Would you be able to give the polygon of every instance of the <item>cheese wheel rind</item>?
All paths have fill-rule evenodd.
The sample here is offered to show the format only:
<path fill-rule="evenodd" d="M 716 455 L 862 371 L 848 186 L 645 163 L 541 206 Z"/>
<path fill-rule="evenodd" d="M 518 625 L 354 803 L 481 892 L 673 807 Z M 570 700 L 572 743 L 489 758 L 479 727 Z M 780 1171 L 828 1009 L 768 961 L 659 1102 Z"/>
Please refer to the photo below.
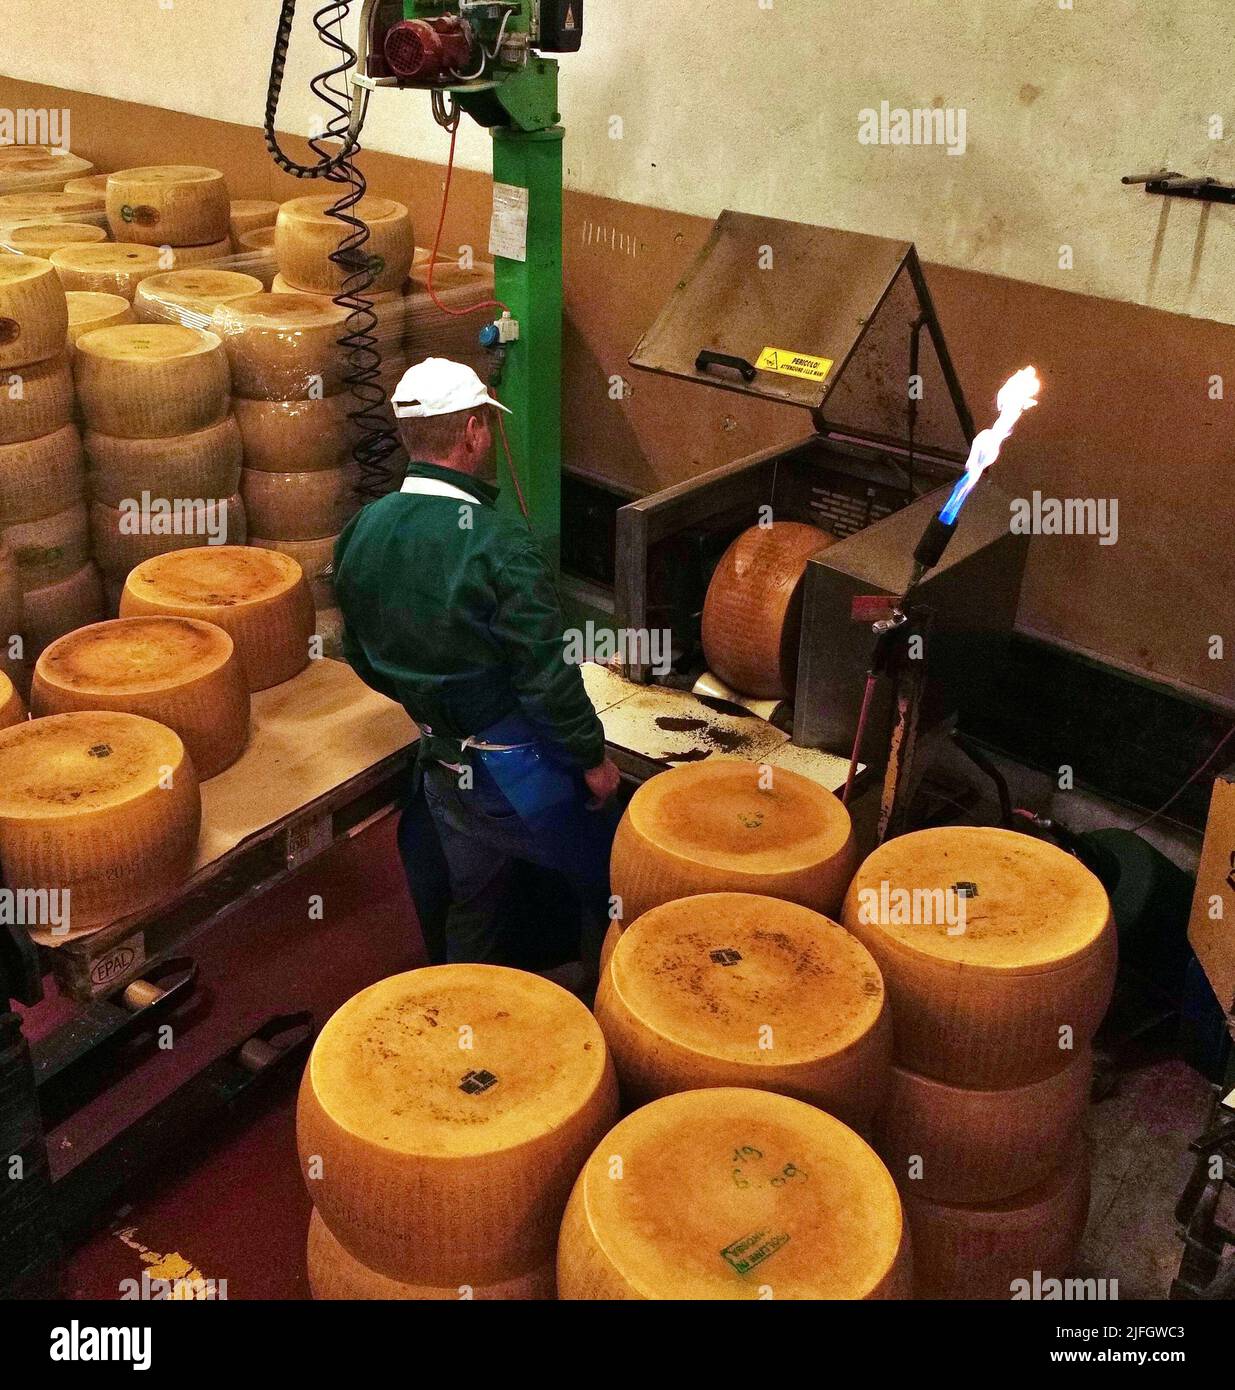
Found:
<path fill-rule="evenodd" d="M 243 499 L 238 495 L 220 498 L 154 496 L 134 499 L 117 508 L 96 501 L 90 504 L 90 523 L 94 558 L 105 577 L 123 577 L 145 560 L 175 551 L 208 545 L 245 545 L 247 535 Z"/>
<path fill-rule="evenodd" d="M 69 424 L 52 433 L 32 440 L 0 445 L 0 528 L 19 522 L 29 522 L 61 512 L 82 502 L 84 493 L 84 468 L 81 441 L 76 426 Z"/>
<path fill-rule="evenodd" d="M 347 311 L 307 295 L 256 294 L 231 300 L 215 310 L 211 326 L 223 341 L 231 365 L 234 394 L 250 399 L 287 401 L 334 394 L 342 389 L 347 363 L 338 339 L 347 332 Z"/>
<path fill-rule="evenodd" d="M 219 305 L 261 292 L 261 280 L 234 271 L 197 268 L 168 271 L 147 277 L 137 286 L 132 307 L 142 322 L 174 322 L 200 328 L 209 328 L 212 314 Z"/>
<path fill-rule="evenodd" d="M 233 398 L 232 407 L 244 441 L 244 460 L 246 469 L 281 473 L 293 462 L 298 471 L 341 468 L 348 459 L 352 441 L 348 416 L 353 404 L 350 394 L 342 394 L 316 399 L 281 401 L 247 400 L 239 396 Z"/>
<path fill-rule="evenodd" d="M 88 483 L 93 500 L 117 508 L 123 500 L 139 498 L 144 489 L 161 498 L 229 498 L 239 490 L 243 452 L 241 435 L 234 416 L 226 415 L 221 421 L 191 433 L 156 439 L 126 439 L 87 429 L 84 439 Z"/>
<path fill-rule="evenodd" d="M 75 628 L 98 621 L 104 617 L 104 598 L 99 573 L 93 562 L 88 562 L 67 578 L 42 587 L 27 590 L 22 597 L 22 628 L 29 641 L 29 654 L 34 657 L 51 642 Z"/>
<path fill-rule="evenodd" d="M 63 288 L 51 262 L 34 254 L 0 255 L 0 370 L 6 371 L 55 358 L 64 352 L 68 318 Z"/>
<path fill-rule="evenodd" d="M 202 166 L 166 166 L 139 167 L 114 172 L 107 180 L 106 211 L 114 238 L 152 245 L 195 246 L 224 240 L 230 248 L 230 199 L 222 172 Z"/>
<path fill-rule="evenodd" d="M 27 713 L 25 705 L 11 678 L 2 670 L 0 670 L 0 729 L 8 728 L 26 719 Z"/>
<path fill-rule="evenodd" d="M 122 296 L 107 292 L 93 291 L 67 291 L 66 296 L 68 307 L 68 343 L 71 352 L 78 338 L 95 329 L 136 322 L 136 316 L 131 303 Z"/>
<path fill-rule="evenodd" d="M 257 533 L 279 540 L 313 540 L 339 534 L 360 505 L 353 488 L 353 470 L 344 468 L 301 472 L 276 473 L 246 468 L 242 475 L 241 490 L 251 525 Z"/>
<path fill-rule="evenodd" d="M 334 607 L 333 574 L 325 572 L 332 568 L 337 535 L 307 540 L 279 540 L 250 533 L 248 540 L 250 546 L 278 551 L 291 557 L 299 563 L 311 588 L 316 608 L 320 611 Z"/>
<path fill-rule="evenodd" d="M 63 338 L 60 347 L 61 355 L 45 361 L 9 368 L 0 374 L 0 445 L 27 441 L 55 433 L 71 423 L 73 418 L 74 392 L 73 375 Z"/>
<path fill-rule="evenodd" d="M 275 226 L 275 251 L 280 273 L 292 288 L 333 296 L 343 289 L 350 273 L 329 258 L 355 233 L 351 227 L 326 212 L 338 199 L 332 196 L 312 196 L 285 201 L 280 207 Z M 399 292 L 410 273 L 415 244 L 407 207 L 399 202 L 369 195 L 349 210 L 350 215 L 363 221 L 368 230 L 368 237 L 356 254 L 373 270 L 372 292 Z"/>
<path fill-rule="evenodd" d="M 53 253 L 50 258 L 66 291 L 98 292 L 116 294 L 131 302 L 141 280 L 148 276 L 173 268 L 172 256 L 160 248 L 131 242 L 117 242 L 98 245 L 74 245 L 62 247 Z"/>
<path fill-rule="evenodd" d="M 26 223 L 6 229 L 0 236 L 0 240 L 21 254 L 46 258 L 65 245 L 104 243 L 108 238 L 105 229 L 89 223 L 52 222 L 48 223 Z"/>
<path fill-rule="evenodd" d="M 86 505 L 78 502 L 50 516 L 6 526 L 3 532 L 5 543 L 12 553 L 23 593 L 58 583 L 69 578 L 90 561 L 89 519 Z"/>

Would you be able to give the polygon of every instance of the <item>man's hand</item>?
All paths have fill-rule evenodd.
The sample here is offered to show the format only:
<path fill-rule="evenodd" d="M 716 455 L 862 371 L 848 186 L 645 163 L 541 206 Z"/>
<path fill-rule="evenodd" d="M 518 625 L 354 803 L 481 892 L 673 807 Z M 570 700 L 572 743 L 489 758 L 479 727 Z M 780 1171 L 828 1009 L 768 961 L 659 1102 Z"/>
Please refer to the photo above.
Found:
<path fill-rule="evenodd" d="M 607 755 L 601 764 L 585 772 L 584 777 L 587 785 L 594 798 L 593 802 L 589 803 L 589 809 L 599 809 L 614 795 L 620 785 L 620 772 L 612 760 Z"/>

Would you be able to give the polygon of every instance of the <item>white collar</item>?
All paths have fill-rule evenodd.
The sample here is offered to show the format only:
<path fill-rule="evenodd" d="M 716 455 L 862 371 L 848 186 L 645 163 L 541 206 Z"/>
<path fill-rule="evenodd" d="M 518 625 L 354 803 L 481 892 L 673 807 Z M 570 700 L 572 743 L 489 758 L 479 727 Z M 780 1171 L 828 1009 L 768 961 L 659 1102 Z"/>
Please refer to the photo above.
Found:
<path fill-rule="evenodd" d="M 445 481 L 412 475 L 405 478 L 399 492 L 406 494 L 452 497 L 479 505 L 481 499 Z"/>

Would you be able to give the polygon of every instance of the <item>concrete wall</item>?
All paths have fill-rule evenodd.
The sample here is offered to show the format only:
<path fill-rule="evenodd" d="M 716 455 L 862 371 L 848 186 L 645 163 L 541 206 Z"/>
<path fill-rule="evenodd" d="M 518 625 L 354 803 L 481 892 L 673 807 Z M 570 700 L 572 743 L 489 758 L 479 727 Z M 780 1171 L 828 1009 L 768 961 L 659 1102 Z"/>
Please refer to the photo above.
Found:
<path fill-rule="evenodd" d="M 713 217 L 723 206 L 913 239 L 926 260 L 1235 323 L 1235 209 L 1152 198 L 1118 184 L 1121 175 L 1167 165 L 1181 171 L 1235 174 L 1230 54 L 1235 50 L 1235 6 L 1224 0 L 885 0 L 589 0 L 584 52 L 563 58 L 562 109 L 568 129 L 567 187 L 624 201 Z M 5 0 L 0 69 L 8 75 L 242 123 L 260 122 L 278 0 L 78 0 L 53 12 L 72 25 L 73 43 L 50 37 L 43 0 Z M 894 108 L 964 111 L 966 152 L 953 156 L 940 147 L 860 144 L 859 113 L 885 102 Z M 441 163 L 445 144 L 421 96 L 383 92 L 373 99 L 367 141 L 374 148 Z M 306 134 L 314 107 L 304 87 L 323 59 L 310 19 L 318 0 L 301 0 L 280 124 Z M 487 136 L 467 123 L 460 131 L 460 163 L 488 168 Z"/>

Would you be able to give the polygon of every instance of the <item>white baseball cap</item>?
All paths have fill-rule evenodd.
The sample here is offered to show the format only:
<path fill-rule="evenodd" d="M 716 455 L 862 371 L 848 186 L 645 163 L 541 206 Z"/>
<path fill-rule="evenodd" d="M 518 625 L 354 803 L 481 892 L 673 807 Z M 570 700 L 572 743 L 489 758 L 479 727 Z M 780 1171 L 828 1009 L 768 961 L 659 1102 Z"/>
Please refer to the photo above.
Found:
<path fill-rule="evenodd" d="M 447 359 L 430 357 L 408 369 L 400 380 L 392 396 L 395 418 L 402 419 L 433 417 L 457 412 L 487 404 L 510 413 L 508 408 L 490 394 L 479 376 L 470 366 Z"/>

